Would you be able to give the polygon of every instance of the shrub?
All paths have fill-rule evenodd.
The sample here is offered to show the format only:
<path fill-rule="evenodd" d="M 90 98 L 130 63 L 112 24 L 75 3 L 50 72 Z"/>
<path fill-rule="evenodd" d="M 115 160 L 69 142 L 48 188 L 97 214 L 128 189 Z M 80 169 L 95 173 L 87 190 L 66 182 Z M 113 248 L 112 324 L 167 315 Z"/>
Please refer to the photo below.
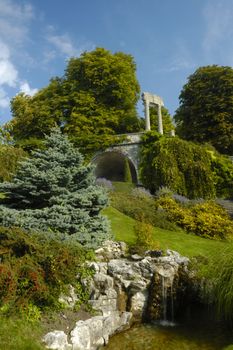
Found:
<path fill-rule="evenodd" d="M 194 232 L 195 230 L 195 223 L 193 215 L 191 209 L 188 208 L 183 206 L 176 202 L 173 198 L 169 197 L 161 197 L 156 201 L 156 205 L 160 208 L 165 210 L 168 216 L 168 219 L 183 229 L 184 229 L 189 232 Z"/>
<path fill-rule="evenodd" d="M 58 299 L 61 292 L 66 290 L 66 286 L 76 281 L 80 299 L 84 297 L 83 288 L 81 282 L 82 276 L 90 272 L 88 268 L 82 267 L 85 260 L 91 257 L 89 252 L 85 250 L 78 244 L 46 238 L 44 234 L 40 235 L 31 233 L 31 235 L 17 228 L 6 228 L 0 227 L 0 309 L 2 313 L 14 313 L 16 309 L 28 317 L 39 315 L 40 308 L 50 307 L 55 308 L 59 307 Z M 80 279 L 77 281 L 76 276 L 79 271 Z"/>
<path fill-rule="evenodd" d="M 117 209 L 121 212 L 137 220 L 138 218 L 143 217 L 147 223 L 149 223 L 154 226 L 173 231 L 177 231 L 178 227 L 173 223 L 169 221 L 167 213 L 165 211 L 157 210 L 157 205 L 152 195 L 146 195 L 146 196 L 135 189 L 130 194 L 118 192 L 112 192 L 110 195 L 110 199 L 111 205 Z"/>
<path fill-rule="evenodd" d="M 233 243 L 229 243 L 225 248 L 220 251 L 218 255 L 213 255 L 208 263 L 202 271 L 204 277 L 206 281 L 204 292 L 204 298 L 208 300 L 208 302 L 214 305 L 219 316 L 223 316 L 232 322 L 233 320 Z"/>
<path fill-rule="evenodd" d="M 153 227 L 150 223 L 146 222 L 144 217 L 137 218 L 141 221 L 137 221 L 137 222 L 134 227 L 135 237 L 136 235 L 136 240 L 135 244 L 131 248 L 131 252 L 136 252 L 140 254 L 144 253 L 147 250 L 155 250 L 159 249 L 159 243 L 154 240 L 153 235 Z"/>
<path fill-rule="evenodd" d="M 153 197 L 149 190 L 148 190 L 143 187 L 135 187 L 131 192 L 132 196 L 138 198 L 144 198 L 146 197 L 153 198 Z"/>
<path fill-rule="evenodd" d="M 233 223 L 229 216 L 224 208 L 217 204 L 213 201 L 208 201 L 197 203 L 192 204 L 192 202 L 188 205 L 183 205 L 177 202 L 173 198 L 167 197 L 161 197 L 156 201 L 157 207 L 165 210 L 170 220 L 188 232 L 192 232 L 198 235 L 206 238 L 217 239 L 227 239 L 233 237 Z"/>
<path fill-rule="evenodd" d="M 97 178 L 96 181 L 96 185 L 101 186 L 107 189 L 108 190 L 114 190 L 114 187 L 111 181 L 106 179 L 107 178 Z"/>
<path fill-rule="evenodd" d="M 230 218 L 225 209 L 216 203 L 212 201 L 208 201 L 206 202 L 197 204 L 193 206 L 192 211 L 195 218 L 195 233 L 201 236 L 216 239 L 225 239 L 233 237 L 233 222 Z"/>
<path fill-rule="evenodd" d="M 211 164 L 212 170 L 214 174 L 215 180 L 215 184 L 217 196 L 222 198 L 233 199 L 233 162 L 226 156 L 221 155 L 216 152 L 212 152 L 211 154 L 212 158 Z"/>
<path fill-rule="evenodd" d="M 132 183 L 132 177 L 130 168 L 128 159 L 126 157 L 124 160 L 124 181 L 127 182 Z"/>
<path fill-rule="evenodd" d="M 140 167 L 142 183 L 154 194 L 162 186 L 167 187 L 178 194 L 192 198 L 214 198 L 216 193 L 215 194 L 214 177 L 211 168 L 211 156 L 204 147 L 199 146 L 193 143 L 176 138 L 168 138 L 164 137 L 156 138 L 151 137 L 151 132 L 144 135 L 141 156 L 141 162 Z"/>

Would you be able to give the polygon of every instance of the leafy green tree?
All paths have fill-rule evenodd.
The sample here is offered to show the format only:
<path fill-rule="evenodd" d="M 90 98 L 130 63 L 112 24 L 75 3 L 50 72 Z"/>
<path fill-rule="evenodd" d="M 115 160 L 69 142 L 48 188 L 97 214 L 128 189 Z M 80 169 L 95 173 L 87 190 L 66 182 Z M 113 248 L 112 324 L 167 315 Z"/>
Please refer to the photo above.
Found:
<path fill-rule="evenodd" d="M 233 154 L 233 69 L 230 67 L 225 67 L 213 65 L 199 68 L 188 78 L 188 82 L 184 86 L 179 97 L 180 101 L 180 106 L 176 112 L 175 119 L 177 126 L 177 133 L 183 138 L 197 142 L 206 143 L 211 143 L 220 153 Z"/>
<path fill-rule="evenodd" d="M 11 106 L 13 118 L 10 124 L 11 131 L 17 142 L 23 144 L 31 140 L 32 144 L 37 140 L 43 138 L 44 134 L 48 134 L 49 130 L 56 125 L 60 126 L 84 152 L 90 152 L 94 149 L 104 148 L 108 145 L 116 141 L 115 134 L 137 131 L 140 127 L 140 121 L 136 112 L 136 104 L 139 98 L 140 89 L 136 76 L 136 66 L 132 56 L 119 52 L 113 54 L 109 51 L 102 48 L 98 48 L 91 52 L 85 52 L 78 58 L 71 58 L 65 70 L 64 76 L 51 79 L 48 86 L 40 90 L 32 98 L 21 93 L 12 99 Z"/>
<path fill-rule="evenodd" d="M 16 171 L 17 168 L 21 160 L 22 161 L 27 155 L 27 153 L 23 151 L 23 149 L 16 147 L 11 146 L 13 145 L 0 145 L 0 181 L 9 181 L 12 177 Z"/>
<path fill-rule="evenodd" d="M 171 115 L 169 113 L 168 109 L 167 109 L 164 107 L 163 106 L 161 110 L 162 114 L 163 126 L 163 130 L 165 134 L 169 134 L 171 131 L 175 129 L 175 127 L 173 124 Z M 150 110 L 150 114 L 151 130 L 159 131 L 158 130 L 158 113 L 157 108 L 151 107 Z"/>
<path fill-rule="evenodd" d="M 93 172 L 92 166 L 83 164 L 83 158 L 77 149 L 74 148 L 66 136 L 61 134 L 60 130 L 56 128 L 51 134 L 45 138 L 43 150 L 34 151 L 31 158 L 25 159 L 11 182 L 5 182 L 0 185 L 0 192 L 5 193 L 5 198 L 1 200 L 0 211 L 0 225 L 7 227 L 15 226 L 30 230 L 60 233 L 63 239 L 73 239 L 87 246 L 94 247 L 98 245 L 109 237 L 109 233 L 108 224 L 105 218 L 100 215 L 101 209 L 105 207 L 107 203 L 107 198 L 103 189 L 95 185 L 95 178 Z"/>
<path fill-rule="evenodd" d="M 154 194 L 160 187 L 165 186 L 169 188 L 173 191 L 181 195 L 191 198 L 211 198 L 215 196 L 214 176 L 211 169 L 211 156 L 204 148 L 193 143 L 182 140 L 177 137 L 169 138 L 163 137 L 152 131 L 144 135 L 143 140 L 144 143 L 142 147 L 141 156 L 141 182 Z"/>

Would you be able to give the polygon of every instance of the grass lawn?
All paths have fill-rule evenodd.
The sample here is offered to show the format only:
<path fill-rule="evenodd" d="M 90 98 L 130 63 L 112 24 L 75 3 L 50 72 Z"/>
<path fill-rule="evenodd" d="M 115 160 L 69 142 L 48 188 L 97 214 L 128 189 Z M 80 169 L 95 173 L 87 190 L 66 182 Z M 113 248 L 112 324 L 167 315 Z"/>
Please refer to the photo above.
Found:
<path fill-rule="evenodd" d="M 9 318 L 5 318 L 1 316 L 0 319 L 0 350 L 41 350 L 46 349 L 41 344 L 40 340 L 42 336 L 42 332 L 41 328 L 39 324 L 31 324 L 25 321 L 13 317 Z"/>
<path fill-rule="evenodd" d="M 228 243 L 221 241 L 216 241 L 203 238 L 183 232 L 175 232 L 162 229 L 155 227 L 154 230 L 154 239 L 160 243 L 160 246 L 162 250 L 168 249 L 177 250 L 180 254 L 191 257 L 199 255 L 208 256 L 219 254 L 224 248 Z M 108 217 L 111 222 L 112 230 L 115 236 L 116 240 L 123 241 L 127 243 L 134 243 L 135 239 L 134 230 L 134 226 L 136 223 L 136 221 L 120 212 L 116 209 L 112 207 L 108 207 L 101 212 Z"/>

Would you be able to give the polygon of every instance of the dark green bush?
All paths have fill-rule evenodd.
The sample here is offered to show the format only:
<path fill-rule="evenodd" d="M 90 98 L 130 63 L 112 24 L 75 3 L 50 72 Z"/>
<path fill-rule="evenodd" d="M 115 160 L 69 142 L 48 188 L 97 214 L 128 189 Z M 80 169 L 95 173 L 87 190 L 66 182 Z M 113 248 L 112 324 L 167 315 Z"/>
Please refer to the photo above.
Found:
<path fill-rule="evenodd" d="M 212 158 L 211 165 L 213 173 L 214 173 L 216 190 L 217 197 L 225 198 L 229 199 L 233 199 L 233 162 L 226 156 L 221 155 L 216 152 L 212 152 Z"/>
<path fill-rule="evenodd" d="M 153 132 L 144 135 L 141 156 L 141 179 L 146 188 L 150 189 L 153 194 L 162 186 L 166 186 L 178 194 L 192 198 L 211 198 L 215 197 L 214 177 L 211 168 L 211 155 L 205 148 L 190 142 L 175 138 L 158 137 L 156 134 L 153 138 Z"/>

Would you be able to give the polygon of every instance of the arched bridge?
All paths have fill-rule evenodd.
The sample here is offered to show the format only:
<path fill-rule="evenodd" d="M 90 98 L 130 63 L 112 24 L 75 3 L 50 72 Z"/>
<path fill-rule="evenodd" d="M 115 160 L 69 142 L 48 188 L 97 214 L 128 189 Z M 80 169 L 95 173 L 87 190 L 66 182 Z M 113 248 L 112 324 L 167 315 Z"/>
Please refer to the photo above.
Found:
<path fill-rule="evenodd" d="M 139 184 L 139 168 L 140 150 L 141 136 L 145 133 L 144 132 L 138 133 L 123 135 L 118 136 L 126 136 L 123 142 L 112 146 L 108 148 L 103 152 L 98 152 L 92 160 L 92 163 L 96 165 L 95 172 L 97 178 L 105 178 L 112 181 L 124 181 L 125 169 L 125 165 L 126 159 L 128 162 L 133 182 Z M 146 131 L 150 131 L 150 108 L 152 107 L 158 109 L 158 132 L 163 135 L 162 109 L 161 109 L 164 104 L 162 99 L 158 96 L 145 92 L 142 94 L 142 98 L 144 105 L 145 109 L 145 123 Z M 172 132 L 170 136 L 174 136 L 174 132 Z"/>
<path fill-rule="evenodd" d="M 140 150 L 141 136 L 145 133 L 143 132 L 139 133 L 135 133 L 123 135 L 118 136 L 125 136 L 124 141 L 118 144 L 116 144 L 108 148 L 104 151 L 97 153 L 92 160 L 92 162 L 95 166 L 95 174 L 97 178 L 105 178 L 112 181 L 124 181 L 125 169 L 125 161 L 128 160 L 128 162 L 131 174 L 132 180 L 135 184 L 139 182 L 139 166 Z"/>

